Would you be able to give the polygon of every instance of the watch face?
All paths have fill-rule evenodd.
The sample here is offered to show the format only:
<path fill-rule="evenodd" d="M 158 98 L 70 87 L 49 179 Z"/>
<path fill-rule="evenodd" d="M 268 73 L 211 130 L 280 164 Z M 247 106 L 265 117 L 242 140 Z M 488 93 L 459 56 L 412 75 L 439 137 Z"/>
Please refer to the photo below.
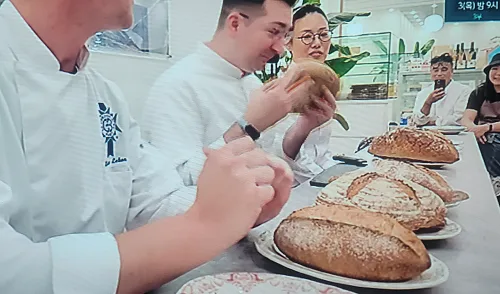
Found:
<path fill-rule="evenodd" d="M 251 125 L 247 125 L 245 128 L 246 133 L 254 140 L 258 139 L 260 137 L 260 133 L 252 126 Z"/>

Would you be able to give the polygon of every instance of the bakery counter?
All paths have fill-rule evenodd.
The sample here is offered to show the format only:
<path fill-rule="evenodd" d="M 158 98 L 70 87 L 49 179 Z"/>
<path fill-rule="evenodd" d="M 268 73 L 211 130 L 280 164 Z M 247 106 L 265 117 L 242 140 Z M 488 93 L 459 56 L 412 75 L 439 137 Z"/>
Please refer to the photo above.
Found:
<path fill-rule="evenodd" d="M 452 141 L 463 141 L 463 148 L 461 152 L 461 160 L 440 172 L 447 180 L 454 189 L 465 191 L 470 195 L 470 199 L 456 207 L 450 208 L 447 217 L 456 222 L 462 227 L 462 232 L 456 237 L 441 241 L 423 241 L 430 253 L 442 261 L 448 266 L 450 274 L 447 282 L 434 288 L 420 290 L 398 291 L 398 293 L 451 293 L 456 294 L 465 293 L 500 293 L 500 258 L 498 252 L 500 245 L 500 210 L 475 140 L 472 134 L 467 133 L 459 136 L 451 136 Z M 159 294 L 176 293 L 182 285 L 190 280 L 201 276 L 227 272 L 268 272 L 305 278 L 324 283 L 328 283 L 290 270 L 265 258 L 257 252 L 252 241 L 265 231 L 274 229 L 280 221 L 295 210 L 313 204 L 319 189 L 311 187 L 307 182 L 293 190 L 291 198 L 278 218 L 252 231 L 250 235 L 217 258 L 169 283 L 154 293 Z M 392 291 L 357 288 L 336 284 L 334 285 L 358 293 L 389 293 Z"/>

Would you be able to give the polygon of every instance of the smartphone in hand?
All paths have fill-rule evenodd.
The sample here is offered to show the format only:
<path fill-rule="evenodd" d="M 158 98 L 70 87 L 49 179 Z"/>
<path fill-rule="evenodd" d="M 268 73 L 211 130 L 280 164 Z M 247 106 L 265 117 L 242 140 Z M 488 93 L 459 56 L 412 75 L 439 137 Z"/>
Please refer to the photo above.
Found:
<path fill-rule="evenodd" d="M 446 81 L 444 80 L 435 80 L 434 86 L 434 90 L 441 89 L 443 89 L 444 90 L 446 85 Z"/>

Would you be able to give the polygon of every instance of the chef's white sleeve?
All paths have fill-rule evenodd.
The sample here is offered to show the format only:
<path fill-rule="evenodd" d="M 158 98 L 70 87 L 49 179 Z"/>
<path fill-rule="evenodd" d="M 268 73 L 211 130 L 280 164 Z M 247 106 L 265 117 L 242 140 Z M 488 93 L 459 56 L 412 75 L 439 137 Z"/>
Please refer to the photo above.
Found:
<path fill-rule="evenodd" d="M 175 166 L 185 185 L 196 185 L 199 176 L 207 156 L 203 152 L 203 146 L 217 149 L 225 145 L 223 134 L 208 146 L 204 146 L 203 142 L 205 127 L 202 120 L 203 112 L 203 106 L 195 101 L 196 94 L 192 88 L 181 80 L 173 77 L 167 71 L 166 75 L 160 77 L 153 87 L 143 109 L 141 126 L 143 138 L 149 143 L 160 150 Z"/>
<path fill-rule="evenodd" d="M 35 243 L 24 235 L 17 232 L 9 223 L 15 211 L 15 207 L 10 188 L 4 183 L 0 181 L 0 266 L 0 293 L 75 294 L 108 294 L 116 292 L 119 278 L 120 266 L 120 256 L 115 238 L 110 233 L 65 235 L 49 239 L 47 242 Z"/>
<path fill-rule="evenodd" d="M 195 200 L 196 196 L 197 187 L 193 185 L 187 186 L 181 177 L 172 159 L 141 138 L 139 127 L 135 121 L 132 121 L 131 128 L 132 140 L 131 144 L 136 147 L 136 153 L 133 157 L 138 159 L 131 162 L 133 173 L 132 193 L 129 208 L 127 229 L 134 229 L 158 219 L 184 213 L 191 207 Z"/>
<path fill-rule="evenodd" d="M 299 183 L 306 181 L 336 163 L 332 159 L 332 155 L 329 144 L 332 133 L 332 128 L 331 121 L 313 130 L 308 136 L 301 147 L 296 157 L 293 159 L 286 155 L 283 149 L 283 145 L 284 139 L 288 130 L 296 121 L 296 115 L 290 115 L 277 124 L 272 129 L 268 130 L 274 134 L 275 141 L 273 145 L 274 150 L 273 153 L 286 161 L 289 165 L 294 173 L 295 180 Z"/>

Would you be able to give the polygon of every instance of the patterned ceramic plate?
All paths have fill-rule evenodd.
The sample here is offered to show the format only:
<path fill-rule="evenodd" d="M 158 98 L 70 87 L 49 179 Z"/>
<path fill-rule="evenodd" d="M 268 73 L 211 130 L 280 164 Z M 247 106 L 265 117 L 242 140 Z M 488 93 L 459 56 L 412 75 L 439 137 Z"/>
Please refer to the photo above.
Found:
<path fill-rule="evenodd" d="M 259 253 L 270 260 L 290 269 L 310 276 L 330 282 L 357 287 L 375 289 L 398 290 L 407 290 L 431 288 L 446 282 L 449 276 L 449 271 L 447 266 L 441 261 L 431 255 L 431 267 L 419 276 L 409 281 L 403 282 L 375 282 L 356 279 L 340 276 L 313 269 L 292 261 L 287 258 L 282 252 L 281 254 L 274 244 L 273 236 L 271 232 L 267 231 L 262 234 L 255 242 L 256 248 Z"/>
<path fill-rule="evenodd" d="M 452 238 L 460 234 L 462 230 L 461 226 L 459 225 L 455 222 L 447 218 L 446 219 L 446 224 L 444 228 L 440 230 L 435 232 L 425 233 L 416 233 L 417 237 L 422 240 L 442 240 Z"/>
<path fill-rule="evenodd" d="M 226 273 L 201 277 L 193 280 L 184 285 L 176 294 L 236 294 L 240 293 L 259 294 L 278 294 L 282 293 L 291 294 L 321 293 L 328 294 L 343 294 L 354 293 L 336 287 L 310 281 L 293 277 L 264 273 L 254 273 L 239 272 L 235 273 Z"/>

